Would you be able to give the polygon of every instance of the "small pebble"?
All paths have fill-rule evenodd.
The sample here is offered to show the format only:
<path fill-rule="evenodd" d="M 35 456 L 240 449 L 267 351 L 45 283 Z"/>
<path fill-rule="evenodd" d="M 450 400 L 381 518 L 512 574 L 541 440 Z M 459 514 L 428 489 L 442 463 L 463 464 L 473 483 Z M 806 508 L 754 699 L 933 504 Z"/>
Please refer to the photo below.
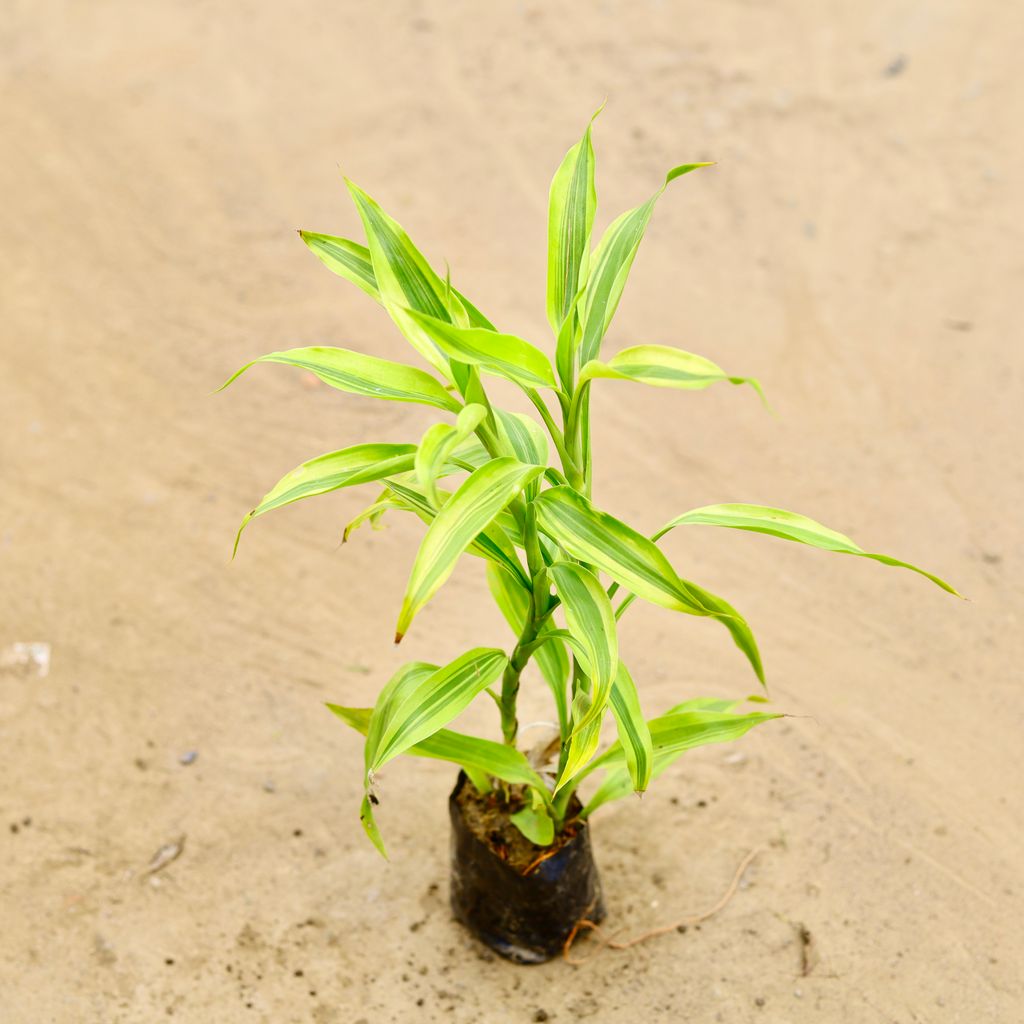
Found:
<path fill-rule="evenodd" d="M 901 54 L 891 61 L 884 70 L 885 77 L 895 77 L 899 75 L 906 69 L 908 61 L 906 56 Z"/>
<path fill-rule="evenodd" d="M 193 750 L 182 754 L 179 758 L 179 763 L 184 766 L 188 766 L 194 763 L 198 757 L 198 751 Z"/>
<path fill-rule="evenodd" d="M 276 793 L 276 788 L 275 783 L 271 780 L 267 780 L 263 782 L 262 787 L 263 790 L 268 793 Z"/>

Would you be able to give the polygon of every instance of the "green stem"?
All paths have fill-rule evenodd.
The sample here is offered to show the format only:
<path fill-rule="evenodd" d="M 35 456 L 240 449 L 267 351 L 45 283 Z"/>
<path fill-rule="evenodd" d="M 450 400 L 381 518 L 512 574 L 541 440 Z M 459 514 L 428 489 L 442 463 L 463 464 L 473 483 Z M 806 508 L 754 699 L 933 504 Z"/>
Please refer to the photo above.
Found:
<path fill-rule="evenodd" d="M 538 615 L 535 608 L 535 597 L 531 593 L 530 611 L 523 629 L 503 674 L 500 703 L 501 723 L 503 739 L 506 744 L 514 747 L 518 732 L 517 709 L 517 698 L 520 682 L 520 677 L 537 645 L 535 644 L 539 631 L 551 614 L 553 607 Z"/>
<path fill-rule="evenodd" d="M 573 395 L 568 413 L 566 417 L 565 433 L 571 444 L 578 434 L 583 404 L 589 391 L 590 381 L 584 381 Z"/>
<path fill-rule="evenodd" d="M 565 438 L 562 432 L 557 426 L 546 404 L 540 394 L 535 389 L 525 389 L 526 393 L 540 414 L 543 420 L 561 461 L 564 472 L 570 481 L 581 475 L 578 467 L 572 458 L 565 444 Z"/>
<path fill-rule="evenodd" d="M 529 569 L 533 582 L 527 619 L 503 675 L 500 707 L 503 738 L 506 744 L 514 746 L 518 730 L 517 713 L 517 699 L 521 675 L 537 645 L 538 633 L 549 618 L 555 607 L 550 598 L 550 585 L 540 546 L 534 506 L 531 502 L 526 507 L 523 527 L 525 547 Z"/>

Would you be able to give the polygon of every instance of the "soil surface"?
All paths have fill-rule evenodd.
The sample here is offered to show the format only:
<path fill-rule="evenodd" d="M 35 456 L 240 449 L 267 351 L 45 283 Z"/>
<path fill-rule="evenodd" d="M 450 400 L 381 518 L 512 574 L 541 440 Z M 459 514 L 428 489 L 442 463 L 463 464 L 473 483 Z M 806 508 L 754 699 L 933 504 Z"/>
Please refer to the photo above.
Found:
<path fill-rule="evenodd" d="M 1020 1022 L 1024 1005 L 1024 813 L 1022 355 L 1024 24 L 1019 5 L 991 0 L 591 4 L 264 3 L 8 0 L 0 17 L 0 298 L 0 1020 L 5 1024 L 516 1022 Z M 355 236 L 359 227 L 337 167 L 376 196 L 497 325 L 548 346 L 544 293 L 547 188 L 554 168 L 606 96 L 597 124 L 599 227 L 649 196 L 672 165 L 713 158 L 718 165 L 674 182 L 659 201 L 606 346 L 673 343 L 764 382 L 774 416 L 744 387 L 680 393 L 603 380 L 594 386 L 596 501 L 646 531 L 712 501 L 754 501 L 804 511 L 875 550 L 922 564 L 957 584 L 966 603 L 901 570 L 732 531 L 676 530 L 661 543 L 682 574 L 733 601 L 759 635 L 775 706 L 795 716 L 686 756 L 644 796 L 604 807 L 591 822 L 611 928 L 629 936 L 715 904 L 749 849 L 761 850 L 726 909 L 703 924 L 585 964 L 516 968 L 479 949 L 448 916 L 448 796 L 456 772 L 440 762 L 399 759 L 381 774 L 377 814 L 391 860 L 376 854 L 359 827 L 362 745 L 323 705 L 366 705 L 403 660 L 447 661 L 471 646 L 511 644 L 476 559 L 466 558 L 396 650 L 391 636 L 422 524 L 389 514 L 339 548 L 342 525 L 376 495 L 372 486 L 301 503 L 253 522 L 229 562 L 237 523 L 277 478 L 307 458 L 358 441 L 416 442 L 437 411 L 346 396 L 283 366 L 256 366 L 222 395 L 210 392 L 251 357 L 300 344 L 336 344 L 411 363 L 416 357 L 374 302 L 324 269 L 294 235 L 297 227 Z M 719 624 L 636 603 L 621 623 L 621 648 L 651 716 L 695 695 L 743 696 L 757 685 Z M 544 685 L 532 675 L 523 685 L 523 729 L 553 717 Z M 458 725 L 498 736 L 494 705 L 481 698 Z"/>
<path fill-rule="evenodd" d="M 577 825 L 572 819 L 583 806 L 574 798 L 565 826 L 552 843 L 544 847 L 534 844 L 511 822 L 511 816 L 523 808 L 522 787 L 512 787 L 507 801 L 498 789 L 482 796 L 467 779 L 456 798 L 465 822 L 474 835 L 486 844 L 496 856 L 505 861 L 513 868 L 526 875 L 541 858 L 553 855 L 576 834 Z"/>

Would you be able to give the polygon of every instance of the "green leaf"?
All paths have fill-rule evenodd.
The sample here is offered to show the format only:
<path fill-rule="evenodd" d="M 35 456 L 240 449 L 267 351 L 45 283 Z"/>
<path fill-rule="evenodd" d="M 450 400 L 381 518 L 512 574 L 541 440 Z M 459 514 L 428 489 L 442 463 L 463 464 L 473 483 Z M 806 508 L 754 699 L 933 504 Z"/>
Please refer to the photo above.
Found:
<path fill-rule="evenodd" d="M 379 524 L 381 518 L 386 511 L 397 509 L 406 510 L 407 506 L 396 498 L 387 496 L 391 492 L 385 491 L 385 496 L 379 498 L 361 511 L 346 524 L 342 537 L 342 544 L 347 543 L 352 533 L 365 522 L 369 520 L 373 529 L 383 529 Z"/>
<path fill-rule="evenodd" d="M 368 771 L 374 773 L 390 760 L 431 736 L 460 714 L 478 694 L 500 677 L 508 661 L 504 652 L 498 649 L 476 648 L 462 655 L 447 665 L 403 688 L 400 696 L 393 699 L 389 715 L 382 729 Z"/>
<path fill-rule="evenodd" d="M 369 777 L 377 758 L 382 737 L 394 719 L 396 711 L 410 694 L 426 680 L 439 670 L 439 666 L 425 662 L 413 661 L 401 666 L 383 687 L 378 695 L 366 733 L 366 742 L 364 747 L 365 785 L 369 786 Z"/>
<path fill-rule="evenodd" d="M 396 628 L 396 642 L 400 641 L 417 613 L 449 577 L 460 555 L 491 523 L 500 511 L 517 496 L 523 487 L 542 472 L 541 467 L 527 466 L 510 457 L 500 457 L 474 471 L 442 507 L 428 528 L 415 560 Z"/>
<path fill-rule="evenodd" d="M 473 327 L 477 327 L 492 331 L 496 331 L 495 327 L 487 317 L 475 306 L 470 301 L 466 296 L 456 289 L 451 289 L 461 303 L 467 315 L 469 325 Z"/>
<path fill-rule="evenodd" d="M 590 239 L 596 207 L 596 193 L 594 181 L 595 160 L 591 137 L 591 129 L 595 114 L 580 141 L 569 150 L 555 174 L 549 191 L 547 298 L 547 317 L 556 335 L 570 311 L 572 301 L 579 287 L 586 279 Z"/>
<path fill-rule="evenodd" d="M 542 492 L 535 501 L 538 526 L 573 557 L 606 573 L 619 584 L 644 599 L 658 605 L 690 614 L 717 618 L 728 628 L 738 646 L 746 654 L 760 681 L 764 681 L 763 667 L 753 635 L 743 617 L 723 600 L 695 584 L 679 577 L 667 559 L 654 542 L 609 514 L 598 509 L 572 488 L 560 485 Z"/>
<path fill-rule="evenodd" d="M 354 283 L 379 302 L 383 303 L 377 284 L 369 249 L 365 246 L 348 239 L 300 230 L 300 235 L 309 247 L 329 269 Z M 466 313 L 470 325 L 495 330 L 494 326 L 482 312 L 464 295 L 457 289 L 451 287 L 451 293 L 457 297 Z"/>
<path fill-rule="evenodd" d="M 395 401 L 425 404 L 452 411 L 462 409 L 461 404 L 430 374 L 416 368 L 340 348 L 328 347 L 310 347 L 270 353 L 249 362 L 228 379 L 218 390 L 223 390 L 255 363 L 280 363 L 309 371 L 331 386 L 346 392 Z"/>
<path fill-rule="evenodd" d="M 595 754 L 600 741 L 600 732 L 607 703 L 600 707 L 588 691 L 581 686 L 577 691 L 572 703 L 572 721 L 581 723 L 574 727 L 570 737 L 565 762 L 558 776 L 554 792 L 559 793 L 582 771 Z M 570 633 L 570 646 L 576 647 L 579 641 Z"/>
<path fill-rule="evenodd" d="M 527 757 L 513 747 L 494 741 L 475 737 L 443 728 L 405 750 L 404 754 L 450 762 L 470 771 L 501 779 L 509 783 L 525 785 L 541 792 L 545 791 L 544 781 L 530 766 Z M 363 735 L 367 734 L 373 711 L 368 708 L 350 708 L 328 703 L 327 707 L 337 716 Z"/>
<path fill-rule="evenodd" d="M 336 274 L 352 282 L 377 301 L 381 300 L 369 252 L 365 246 L 348 239 L 319 233 L 299 230 L 300 237 L 321 262 Z"/>
<path fill-rule="evenodd" d="M 707 614 L 721 622 L 730 633 L 736 646 L 746 657 L 761 684 L 765 686 L 765 675 L 759 649 L 753 632 L 743 616 L 729 602 L 691 581 L 684 581 L 692 596 L 707 610 Z"/>
<path fill-rule="evenodd" d="M 558 561 L 548 567 L 564 609 L 569 630 L 576 638 L 584 652 L 588 673 L 600 693 L 603 689 L 609 695 L 618 667 L 618 646 L 614 612 L 607 594 L 595 575 L 583 566 L 573 562 Z"/>
<path fill-rule="evenodd" d="M 417 450 L 415 461 L 416 477 L 434 505 L 440 505 L 436 484 L 437 479 L 442 473 L 449 457 L 459 445 L 472 435 L 487 414 L 487 410 L 483 405 L 471 404 L 461 410 L 454 426 L 440 422 L 428 428 Z"/>
<path fill-rule="evenodd" d="M 592 359 L 580 370 L 579 383 L 596 378 L 605 378 L 629 380 L 658 387 L 696 390 L 705 388 L 716 382 L 727 381 L 735 385 L 750 384 L 764 400 L 764 395 L 757 379 L 728 375 L 710 360 L 669 346 L 653 345 L 641 345 L 624 349 L 604 363 Z"/>
<path fill-rule="evenodd" d="M 956 596 L 962 596 L 948 583 L 939 577 L 914 565 L 880 554 L 866 552 L 846 536 L 800 514 L 758 505 L 735 503 L 727 503 L 695 509 L 672 520 L 655 537 L 660 537 L 677 526 L 695 524 L 711 525 L 762 533 L 815 547 L 823 550 L 864 557 L 887 565 L 906 568 L 927 578 L 944 590 Z"/>
<path fill-rule="evenodd" d="M 580 362 L 584 365 L 598 356 L 602 340 L 619 302 L 633 261 L 657 200 L 671 181 L 684 174 L 710 164 L 698 163 L 680 165 L 669 172 L 662 187 L 645 203 L 621 215 L 608 227 L 592 257 L 588 282 L 582 305 L 583 334 L 580 346 Z"/>
<path fill-rule="evenodd" d="M 550 362 L 542 351 L 518 336 L 500 333 L 477 327 L 460 327 L 409 308 L 406 312 L 408 317 L 439 349 L 452 358 L 471 365 L 477 365 L 483 370 L 502 377 L 528 388 L 557 387 Z"/>
<path fill-rule="evenodd" d="M 547 436 L 541 426 L 528 415 L 495 409 L 498 421 L 510 444 L 513 453 L 520 462 L 546 467 L 548 463 L 548 449 Z"/>
<path fill-rule="evenodd" d="M 510 821 L 528 840 L 538 846 L 549 846 L 554 840 L 554 823 L 542 802 L 539 806 L 528 805 L 510 816 Z"/>
<path fill-rule="evenodd" d="M 785 716 L 778 713 L 754 712 L 740 715 L 706 711 L 698 711 L 667 715 L 651 720 L 649 724 L 653 749 L 653 763 L 651 778 L 656 778 L 684 752 L 699 746 L 738 739 L 756 725 Z M 617 743 L 592 764 L 592 768 L 605 767 L 610 769 L 602 783 L 581 812 L 581 816 L 586 817 L 604 803 L 631 793 L 633 785 L 621 745 Z"/>
<path fill-rule="evenodd" d="M 692 595 L 688 586 L 678 576 L 665 556 L 652 541 L 613 516 L 597 508 L 574 489 L 563 485 L 543 491 L 535 501 L 539 527 L 572 556 L 605 572 L 622 586 L 653 603 L 695 615 L 710 614 Z"/>
<path fill-rule="evenodd" d="M 614 612 L 607 594 L 594 574 L 577 563 L 561 561 L 551 565 L 549 570 L 563 606 L 569 631 L 578 643 L 592 688 L 588 694 L 583 714 L 577 717 L 574 705 L 573 727 L 567 759 L 559 778 L 559 787 L 572 778 L 593 753 L 599 738 L 599 726 L 610 697 L 618 668 L 618 645 Z M 596 722 L 598 730 L 591 728 Z"/>
<path fill-rule="evenodd" d="M 654 758 L 653 743 L 649 727 L 643 716 L 636 686 L 625 665 L 620 660 L 617 674 L 611 695 L 611 706 L 618 728 L 619 743 L 624 754 L 633 790 L 638 793 L 645 791 L 650 780 Z"/>
<path fill-rule="evenodd" d="M 383 857 L 387 858 L 387 853 L 373 814 L 371 798 L 369 794 L 365 794 L 360 807 L 360 820 L 366 834 Z"/>
<path fill-rule="evenodd" d="M 503 527 L 507 513 L 500 512 L 493 523 L 478 534 L 471 545 L 466 549 L 469 554 L 487 559 L 501 566 L 525 586 L 529 586 L 529 579 L 517 555 L 512 539 Z M 386 482 L 390 490 L 405 503 L 406 507 L 429 525 L 436 519 L 438 511 L 424 491 L 411 481 L 390 479 Z M 438 497 L 442 507 L 451 497 L 449 492 L 438 489 Z"/>
<path fill-rule="evenodd" d="M 704 697 L 706 698 L 694 698 L 680 703 L 671 708 L 666 714 L 671 715 L 691 711 L 707 711 L 728 712 L 733 710 L 744 701 L 736 700 Z M 746 699 L 762 701 L 766 698 L 758 695 Z"/>
<path fill-rule="evenodd" d="M 577 308 L 584 294 L 585 286 L 581 286 L 571 304 L 569 311 L 556 336 L 556 346 L 555 363 L 558 376 L 567 394 L 572 394 L 575 388 L 576 353 L 581 337 L 581 330 Z"/>
<path fill-rule="evenodd" d="M 405 472 L 413 468 L 416 446 L 400 444 L 362 444 L 322 455 L 301 465 L 284 476 L 264 497 L 257 507 L 245 516 L 236 535 L 234 550 L 236 554 L 241 533 L 251 520 L 265 513 L 301 499 L 356 485 L 381 479 L 395 473 Z"/>
<path fill-rule="evenodd" d="M 346 178 L 346 183 L 363 223 L 375 277 L 384 306 L 403 334 L 422 356 L 447 378 L 452 379 L 448 361 L 431 339 L 408 314 L 409 308 L 447 322 L 453 318 L 450 306 L 458 301 L 415 246 L 400 225 L 383 210 L 371 197 Z"/>
<path fill-rule="evenodd" d="M 487 566 L 487 578 L 492 596 L 516 637 L 521 636 L 530 608 L 530 591 L 529 582 L 515 579 L 495 562 Z M 562 739 L 568 738 L 569 728 L 569 714 L 567 694 L 567 685 L 569 674 L 569 663 L 564 644 L 559 640 L 551 639 L 532 654 L 554 698 Z M 540 632 L 541 636 L 549 634 L 553 628 L 549 619 Z"/>

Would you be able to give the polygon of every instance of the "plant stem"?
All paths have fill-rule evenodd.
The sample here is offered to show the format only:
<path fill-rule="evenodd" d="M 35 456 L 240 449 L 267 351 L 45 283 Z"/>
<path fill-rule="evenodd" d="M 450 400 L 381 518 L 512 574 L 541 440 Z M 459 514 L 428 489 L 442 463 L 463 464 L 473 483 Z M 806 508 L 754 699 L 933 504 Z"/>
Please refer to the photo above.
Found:
<path fill-rule="evenodd" d="M 550 586 L 545 565 L 541 554 L 534 507 L 528 503 L 526 510 L 524 529 L 524 539 L 529 567 L 533 581 L 527 618 L 522 631 L 503 674 L 500 704 L 503 739 L 506 744 L 514 746 L 518 732 L 517 709 L 517 699 L 521 674 L 537 646 L 538 633 L 553 612 L 555 606 L 551 601 Z"/>
<path fill-rule="evenodd" d="M 581 475 L 566 446 L 563 434 L 558 428 L 548 408 L 541 395 L 535 389 L 525 389 L 528 396 L 540 414 L 551 437 L 563 466 L 563 470 L 570 482 Z"/>
<path fill-rule="evenodd" d="M 504 743 L 514 747 L 517 738 L 518 724 L 516 706 L 521 674 L 529 660 L 530 654 L 526 649 L 535 638 L 536 628 L 531 615 L 505 669 L 502 679 L 501 700 L 501 724 Z"/>
<path fill-rule="evenodd" d="M 538 634 L 554 610 L 554 606 L 550 604 L 544 612 L 537 614 L 535 607 L 537 598 L 531 594 L 530 610 L 524 627 L 503 674 L 500 705 L 503 740 L 507 745 L 514 746 L 518 732 L 517 709 L 517 698 L 521 674 L 537 647 Z"/>

